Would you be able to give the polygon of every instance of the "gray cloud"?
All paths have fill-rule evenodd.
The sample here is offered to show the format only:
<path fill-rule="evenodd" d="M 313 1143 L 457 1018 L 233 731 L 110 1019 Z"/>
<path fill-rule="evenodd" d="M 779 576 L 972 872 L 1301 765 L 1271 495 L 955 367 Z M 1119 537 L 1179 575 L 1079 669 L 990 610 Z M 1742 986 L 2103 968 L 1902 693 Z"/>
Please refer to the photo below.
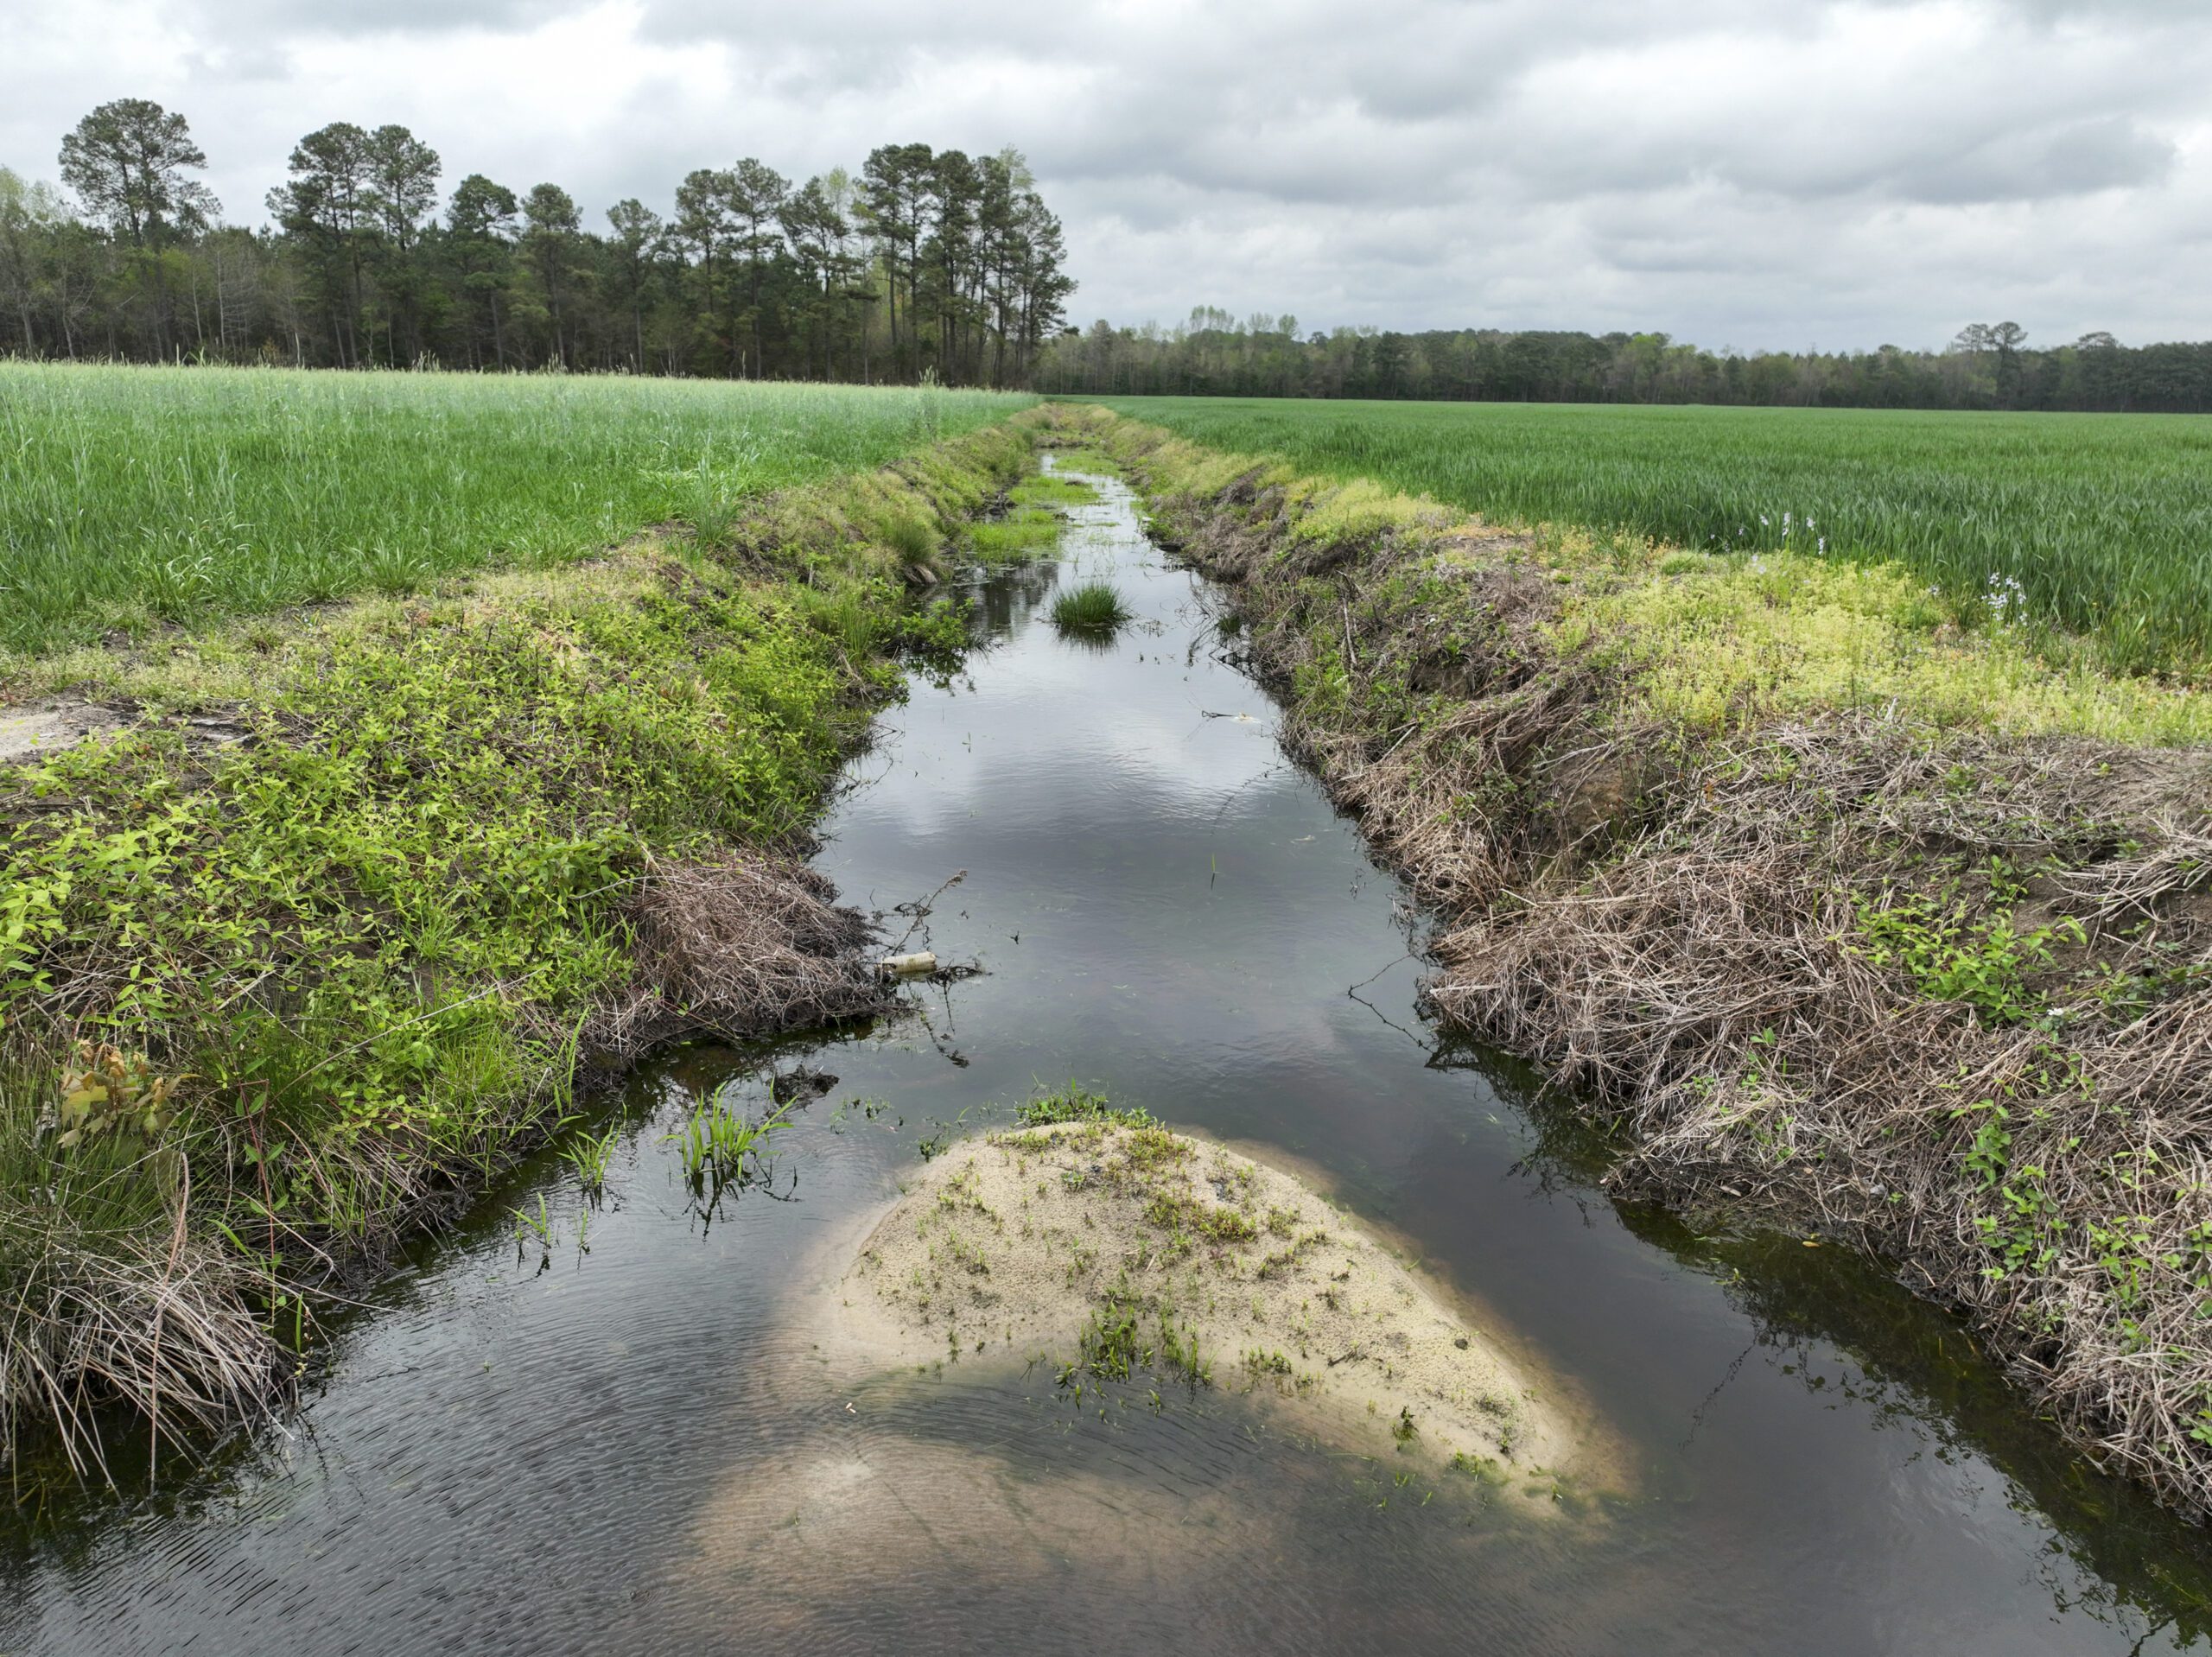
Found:
<path fill-rule="evenodd" d="M 626 194 L 663 206 L 684 170 L 754 153 L 798 177 L 896 140 L 1027 151 L 1070 233 L 1080 317 L 1174 321 L 1197 302 L 1296 314 L 1303 325 L 1647 327 L 1736 347 L 1940 343 L 1964 321 L 2003 313 L 2054 339 L 2105 326 L 2130 339 L 2212 335 L 2195 277 L 2212 239 L 2212 41 L 2197 0 L 1287 0 L 1269 9 L 1173 0 L 976 0 L 954 10 L 841 0 L 80 0 L 11 23 L 12 96 L 0 105 L 0 164 L 50 178 L 60 132 L 104 98 L 151 95 L 189 114 L 233 215 L 248 220 L 299 134 L 329 119 L 405 122 L 443 153 L 448 181 L 478 169 L 518 186 L 556 178 L 596 215 Z"/>
<path fill-rule="evenodd" d="M 351 39 L 372 36 L 435 35 L 473 29 L 509 29 L 531 27 L 588 10 L 589 0 L 182 0 L 175 14 L 204 38 L 215 41 L 313 35 Z"/>
<path fill-rule="evenodd" d="M 2151 185 L 2168 174 L 2177 155 L 2176 145 L 2123 117 L 2108 115 L 2046 130 L 2000 134 L 1981 143 L 1916 181 L 1915 198 L 1929 202 L 1976 202 L 2059 199 L 2091 192 Z"/>

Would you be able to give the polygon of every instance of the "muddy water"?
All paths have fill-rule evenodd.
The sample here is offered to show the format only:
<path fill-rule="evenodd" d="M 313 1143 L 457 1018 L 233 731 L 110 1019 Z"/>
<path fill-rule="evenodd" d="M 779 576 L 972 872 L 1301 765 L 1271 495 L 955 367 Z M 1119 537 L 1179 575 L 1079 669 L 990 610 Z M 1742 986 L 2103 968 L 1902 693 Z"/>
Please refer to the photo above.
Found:
<path fill-rule="evenodd" d="M 921 683 L 854 769 L 818 861 L 853 899 L 890 912 L 959 873 L 913 939 L 986 975 L 911 994 L 912 1016 L 869 1032 L 765 1053 L 689 1048 L 638 1079 L 602 1209 L 549 1159 L 413 1262 L 346 1330 L 295 1428 L 150 1502 L 60 1503 L 0 1551 L 0 1653 L 727 1650 L 881 1651 L 2086 1652 L 2189 1647 L 2212 1599 L 2202 1540 L 2068 1457 L 1971 1355 L 1955 1327 L 1836 1254 L 1790 1238 L 1699 1236 L 1601 1195 L 1594 1147 L 1506 1060 L 1440 1043 L 1414 1007 L 1418 931 L 1398 890 L 1275 746 L 1272 706 L 1218 651 L 1207 594 L 1146 546 L 1126 492 L 1115 485 L 1072 525 L 1060 562 L 976 585 L 983 650 L 951 685 Z M 1307 1443 L 1233 1385 L 1151 1408 L 1141 1387 L 1071 1405 L 1044 1370 L 947 1368 L 857 1381 L 829 1372 L 795 1307 L 928 1144 L 1071 1076 L 1183 1126 L 1294 1156 L 1472 1299 L 1608 1429 L 1619 1494 L 1576 1490 L 1544 1518 L 1392 1452 Z M 761 1101 L 764 1063 L 836 1076 L 779 1142 L 772 1183 L 701 1205 L 660 1140 L 692 1100 L 719 1089 Z M 1142 619 L 1107 649 L 1063 643 L 1039 613 L 1056 581 L 1112 578 Z M 553 1244 L 518 1241 L 511 1211 L 543 1200 Z"/>

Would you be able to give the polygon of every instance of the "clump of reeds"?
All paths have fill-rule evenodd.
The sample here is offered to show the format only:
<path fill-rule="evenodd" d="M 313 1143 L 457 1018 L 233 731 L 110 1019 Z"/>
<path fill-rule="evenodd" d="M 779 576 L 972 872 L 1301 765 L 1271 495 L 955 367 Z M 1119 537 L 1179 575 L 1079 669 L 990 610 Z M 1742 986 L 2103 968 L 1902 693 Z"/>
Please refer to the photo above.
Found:
<path fill-rule="evenodd" d="M 1095 581 L 1063 591 L 1055 599 L 1052 612 L 1052 622 L 1061 632 L 1093 635 L 1109 634 L 1132 618 L 1118 591 L 1108 582 Z"/>
<path fill-rule="evenodd" d="M 666 1136 L 664 1142 L 677 1146 L 687 1179 L 696 1187 L 711 1184 L 716 1188 L 747 1181 L 768 1141 L 785 1127 L 792 1106 L 787 1102 L 756 1123 L 718 1096 L 700 1102 L 677 1132 Z"/>

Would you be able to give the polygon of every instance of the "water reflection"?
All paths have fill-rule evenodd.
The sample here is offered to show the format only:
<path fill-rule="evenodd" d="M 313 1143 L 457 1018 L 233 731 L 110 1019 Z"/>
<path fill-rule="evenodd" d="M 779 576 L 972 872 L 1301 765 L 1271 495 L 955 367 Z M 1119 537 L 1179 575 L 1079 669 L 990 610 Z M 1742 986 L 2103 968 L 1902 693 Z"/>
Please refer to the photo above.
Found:
<path fill-rule="evenodd" d="M 1905 1465 L 1927 1458 L 1960 1472 L 1977 1506 L 1992 1501 L 2047 1533 L 2032 1557 L 2032 1570 L 2058 1610 L 2108 1620 L 2136 1638 L 2195 1643 L 2212 1634 L 2212 1569 L 2201 1533 L 2178 1523 L 2132 1482 L 2103 1475 L 2033 1414 L 1952 1314 L 1903 1292 L 1873 1264 L 1849 1253 L 1754 1227 L 1700 1230 L 1660 1207 L 1611 1196 L 1601 1184 L 1612 1157 L 1607 1142 L 1521 1062 L 1466 1042 L 1440 1043 L 1433 1063 L 1481 1076 L 1489 1086 L 1521 1097 L 1535 1136 L 1523 1167 L 1540 1190 L 1611 1217 L 1630 1235 L 1713 1281 L 1745 1321 L 1745 1342 L 1691 1421 L 1694 1433 L 1748 1363 L 1794 1381 L 1824 1409 L 1846 1413 L 1906 1442 Z"/>

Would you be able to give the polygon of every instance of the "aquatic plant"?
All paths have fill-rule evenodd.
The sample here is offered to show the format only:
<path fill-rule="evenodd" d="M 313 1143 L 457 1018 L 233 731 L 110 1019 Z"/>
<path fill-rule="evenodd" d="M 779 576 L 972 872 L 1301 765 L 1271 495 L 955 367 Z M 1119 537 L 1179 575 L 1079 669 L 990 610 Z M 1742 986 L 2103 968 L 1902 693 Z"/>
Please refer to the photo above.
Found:
<path fill-rule="evenodd" d="M 542 1192 L 538 1195 L 536 1212 L 520 1207 L 511 1209 L 512 1227 L 519 1245 L 533 1239 L 549 1254 L 556 1240 L 545 1197 Z"/>
<path fill-rule="evenodd" d="M 1093 581 L 1065 591 L 1055 596 L 1051 615 L 1056 627 L 1065 632 L 1109 633 L 1130 619 L 1130 613 L 1117 590 L 1106 581 Z"/>
<path fill-rule="evenodd" d="M 1211 1386 L 1213 1380 L 1211 1361 L 1202 1356 L 1197 1328 L 1186 1318 L 1179 1318 L 1173 1306 L 1162 1305 L 1159 1320 L 1159 1347 L 1160 1361 L 1166 1371 L 1193 1388 Z"/>
<path fill-rule="evenodd" d="M 1064 509 L 1096 500 L 1096 491 L 1078 480 L 1053 474 L 1037 473 L 1025 479 L 1010 491 L 1001 511 L 987 516 L 970 527 L 970 548 L 977 562 L 988 567 L 1014 563 L 1046 550 L 1058 540 L 1065 526 Z"/>
<path fill-rule="evenodd" d="M 603 1193 L 606 1177 L 620 1131 L 619 1125 L 597 1136 L 584 1134 L 575 1137 L 563 1147 L 562 1155 L 575 1171 L 587 1196 L 595 1198 Z"/>
<path fill-rule="evenodd" d="M 1093 1374 L 1116 1380 L 1128 1381 L 1134 1368 L 1150 1361 L 1152 1349 L 1141 1344 L 1138 1330 L 1141 1305 L 1125 1284 L 1109 1292 L 1091 1309 L 1078 1340 L 1083 1362 Z"/>
<path fill-rule="evenodd" d="M 707 1185 L 720 1187 L 745 1182 L 755 1170 L 752 1166 L 772 1136 L 787 1126 L 791 1105 L 787 1103 L 757 1122 L 749 1120 L 718 1094 L 696 1103 L 682 1127 L 661 1142 L 677 1146 L 686 1178 L 696 1187 Z"/>

